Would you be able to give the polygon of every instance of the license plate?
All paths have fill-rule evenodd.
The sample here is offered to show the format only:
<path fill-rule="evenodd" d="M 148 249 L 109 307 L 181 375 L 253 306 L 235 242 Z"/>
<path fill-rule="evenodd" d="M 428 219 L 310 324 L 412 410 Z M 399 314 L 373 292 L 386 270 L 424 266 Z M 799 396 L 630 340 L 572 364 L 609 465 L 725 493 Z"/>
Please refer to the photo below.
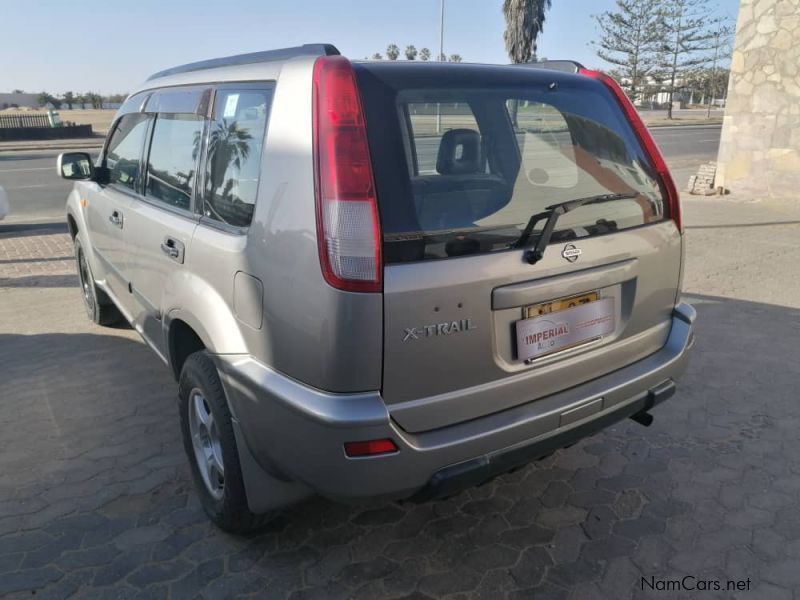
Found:
<path fill-rule="evenodd" d="M 596 291 L 558 299 L 526 307 L 525 314 L 525 318 L 531 318 L 542 315 L 560 311 L 599 300 L 599 292 Z"/>
<path fill-rule="evenodd" d="M 597 299 L 582 303 L 577 303 L 571 307 L 548 312 L 525 319 L 516 322 L 517 351 L 519 360 L 529 360 L 540 357 L 594 340 L 613 332 L 615 325 L 615 311 L 613 298 Z M 582 296 L 557 300 L 543 305 L 556 305 Z M 542 304 L 535 307 L 527 307 L 537 310 Z"/>

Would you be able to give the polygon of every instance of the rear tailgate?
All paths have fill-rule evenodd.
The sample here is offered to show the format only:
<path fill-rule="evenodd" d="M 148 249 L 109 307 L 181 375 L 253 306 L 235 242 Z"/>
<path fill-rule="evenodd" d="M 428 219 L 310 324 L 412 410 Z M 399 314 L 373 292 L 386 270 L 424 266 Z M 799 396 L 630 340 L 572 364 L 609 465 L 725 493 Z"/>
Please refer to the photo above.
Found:
<path fill-rule="evenodd" d="M 384 238 L 384 357 L 383 396 L 395 421 L 408 432 L 420 432 L 450 425 L 532 401 L 614 371 L 657 351 L 666 342 L 680 276 L 682 237 L 676 222 L 677 207 L 617 100 L 604 84 L 588 77 L 530 69 L 472 66 L 420 68 L 359 65 L 357 72 L 364 104 Z M 534 265 L 525 260 L 527 249 L 513 247 L 529 218 L 553 204 L 597 194 L 634 194 L 633 198 L 583 206 L 560 217 L 543 259 Z M 534 245 L 542 231 L 541 222 L 528 243 Z"/>

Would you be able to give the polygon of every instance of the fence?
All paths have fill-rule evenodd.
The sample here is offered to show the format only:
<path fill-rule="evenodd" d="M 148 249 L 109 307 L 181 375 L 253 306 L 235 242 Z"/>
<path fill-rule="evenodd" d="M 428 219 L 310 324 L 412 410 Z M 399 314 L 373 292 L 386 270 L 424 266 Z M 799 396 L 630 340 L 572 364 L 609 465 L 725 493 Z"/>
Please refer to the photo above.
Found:
<path fill-rule="evenodd" d="M 37 114 L 33 115 L 21 114 L 19 115 L 0 115 L 0 128 L 48 128 L 52 127 L 50 119 L 47 114 Z"/>

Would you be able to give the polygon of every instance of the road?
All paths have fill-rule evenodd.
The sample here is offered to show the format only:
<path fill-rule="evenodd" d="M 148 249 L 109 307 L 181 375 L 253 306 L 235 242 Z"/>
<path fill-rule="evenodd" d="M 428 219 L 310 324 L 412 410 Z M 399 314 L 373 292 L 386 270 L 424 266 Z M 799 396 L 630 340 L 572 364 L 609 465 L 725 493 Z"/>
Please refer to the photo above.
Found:
<path fill-rule="evenodd" d="M 64 203 L 71 186 L 69 182 L 59 179 L 54 168 L 58 151 L 32 151 L 26 152 L 0 154 L 0 185 L 5 188 L 9 196 L 11 211 L 4 224 L 41 222 L 62 220 Z M 696 164 L 708 160 L 715 160 L 721 131 L 721 126 L 693 126 L 653 128 L 653 134 L 668 161 L 676 167 L 684 167 L 688 159 L 695 159 Z M 420 141 L 429 160 L 433 165 L 438 139 L 434 138 L 425 138 Z M 684 177 L 682 172 L 676 179 L 681 186 Z"/>
<path fill-rule="evenodd" d="M 44 150 L 14 153 L 0 153 L 0 184 L 7 192 L 10 204 L 10 213 L 2 223 L 20 223 L 43 222 L 63 219 L 66 198 L 72 186 L 70 182 L 60 179 L 56 172 L 56 158 L 61 151 L 48 151 Z"/>

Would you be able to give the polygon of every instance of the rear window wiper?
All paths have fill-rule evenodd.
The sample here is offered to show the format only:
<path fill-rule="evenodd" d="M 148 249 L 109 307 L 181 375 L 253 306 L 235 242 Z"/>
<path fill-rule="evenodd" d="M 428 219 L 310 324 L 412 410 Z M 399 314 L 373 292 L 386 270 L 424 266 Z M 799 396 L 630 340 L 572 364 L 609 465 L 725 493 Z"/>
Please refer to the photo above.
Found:
<path fill-rule="evenodd" d="M 543 258 L 545 250 L 551 238 L 557 222 L 560 216 L 577 208 L 584 205 L 639 197 L 640 193 L 601 194 L 562 202 L 546 207 L 544 211 L 532 215 L 518 239 L 512 244 L 512 248 L 519 248 L 524 247 L 531 235 L 536 224 L 546 218 L 544 227 L 533 249 L 526 252 L 525 257 L 528 263 L 534 264 Z"/>

